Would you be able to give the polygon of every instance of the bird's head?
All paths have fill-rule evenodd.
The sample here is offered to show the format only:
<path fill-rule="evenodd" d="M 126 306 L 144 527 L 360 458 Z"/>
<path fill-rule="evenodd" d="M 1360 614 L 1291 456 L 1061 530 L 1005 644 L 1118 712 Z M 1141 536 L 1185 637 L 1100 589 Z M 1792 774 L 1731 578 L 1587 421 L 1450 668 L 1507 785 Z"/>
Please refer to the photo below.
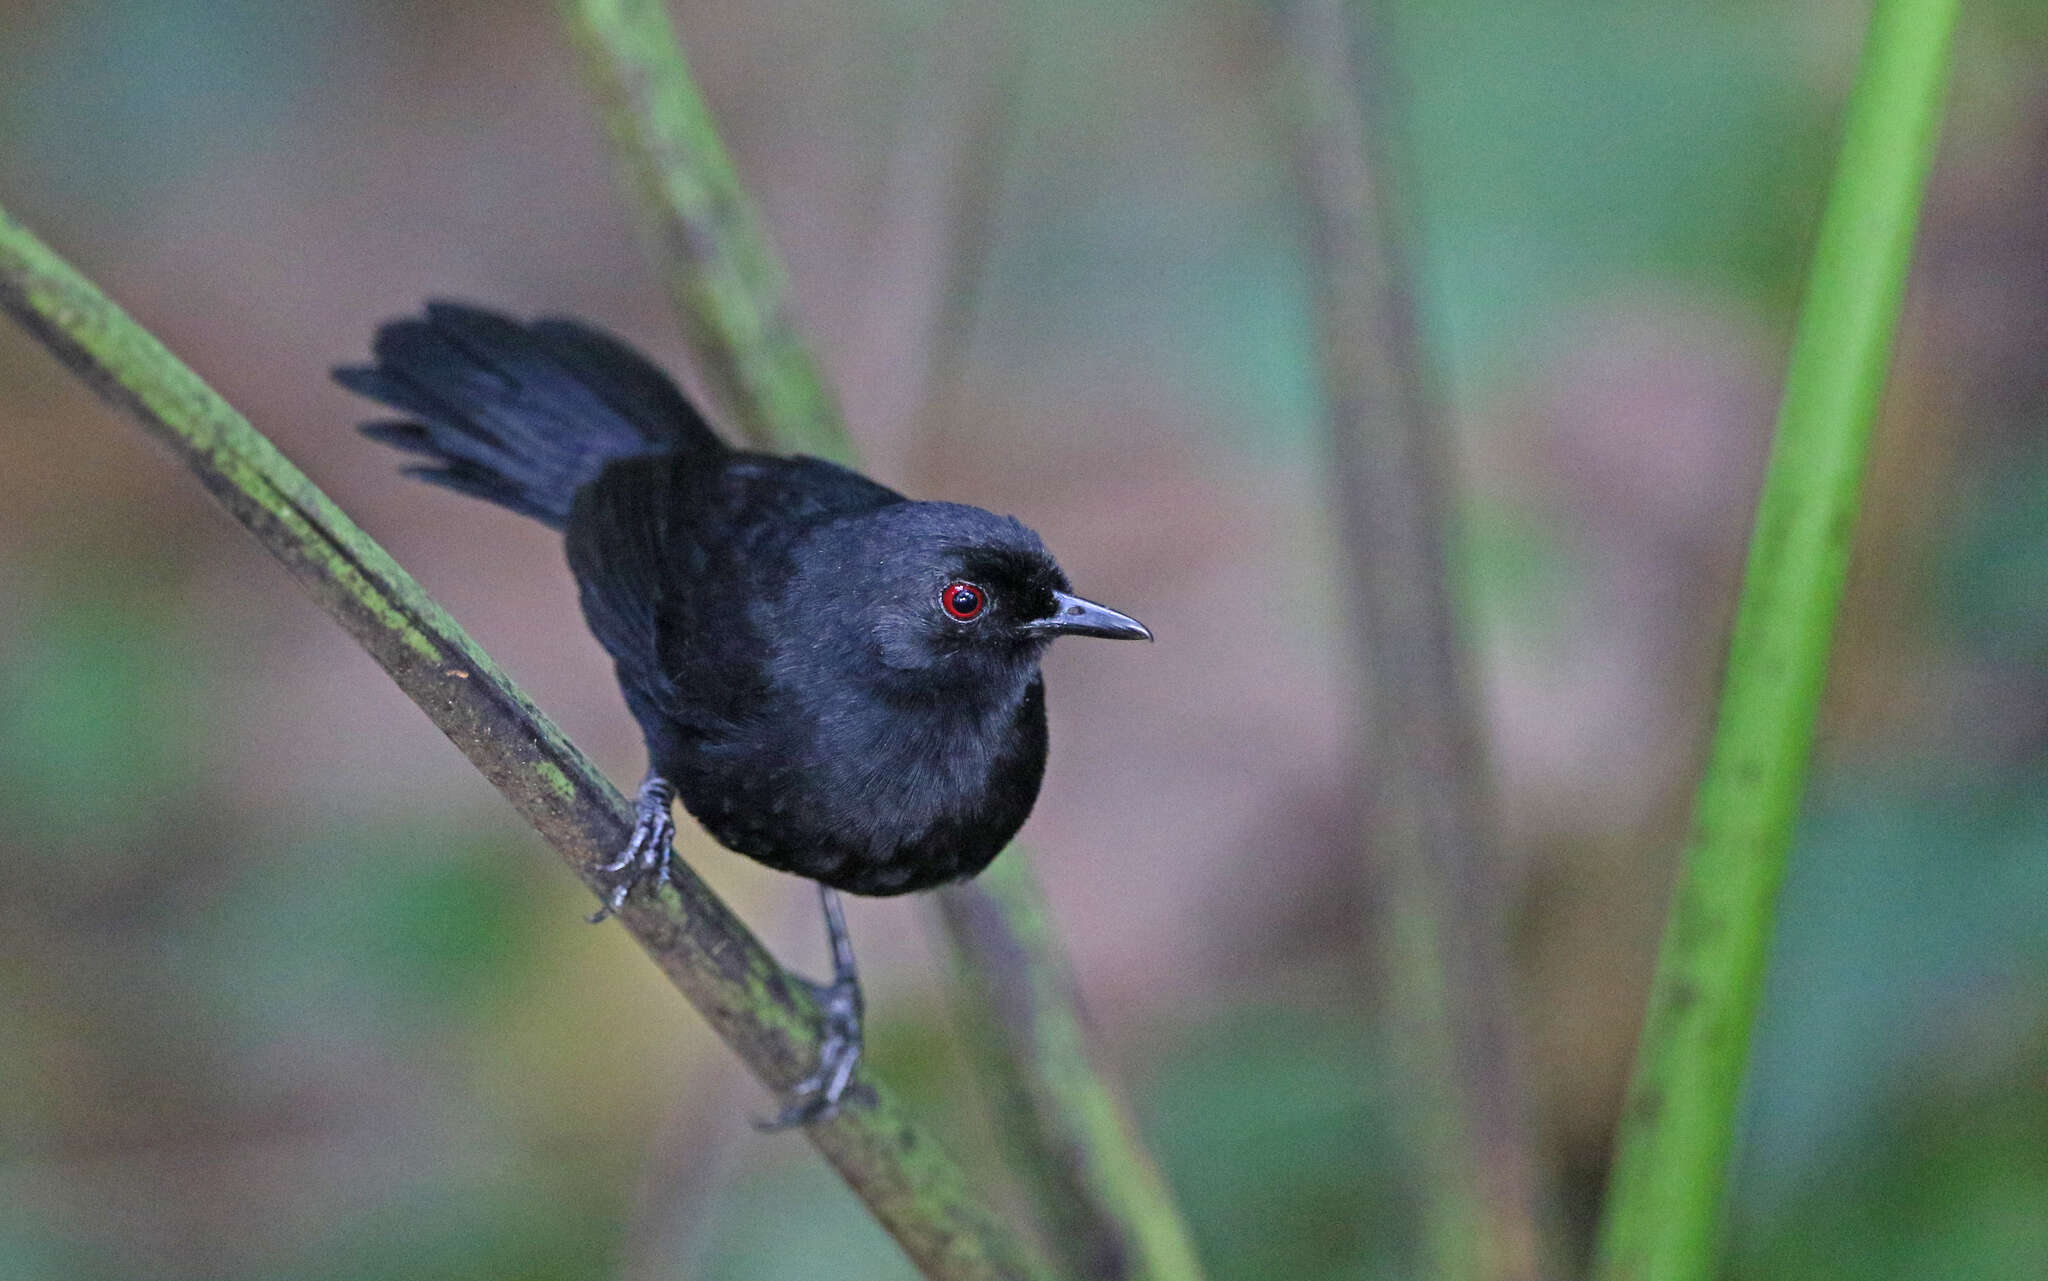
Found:
<path fill-rule="evenodd" d="M 1006 684 L 1029 677 L 1048 642 L 1062 635 L 1151 640 L 1151 632 L 1134 619 L 1071 593 L 1068 580 L 1036 534 L 1015 519 L 953 503 L 905 502 L 835 523 L 817 532 L 808 555 L 800 556 L 798 597 L 847 644 L 857 647 L 882 679 L 942 684 Z"/>

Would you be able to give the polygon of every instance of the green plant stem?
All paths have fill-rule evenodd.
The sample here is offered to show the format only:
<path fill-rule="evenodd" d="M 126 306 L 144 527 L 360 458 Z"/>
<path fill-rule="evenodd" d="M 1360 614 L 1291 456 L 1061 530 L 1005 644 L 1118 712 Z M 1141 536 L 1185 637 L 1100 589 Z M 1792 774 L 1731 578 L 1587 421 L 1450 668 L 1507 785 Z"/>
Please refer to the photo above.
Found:
<path fill-rule="evenodd" d="M 1340 0 L 1291 0 L 1282 10 L 1287 94 L 1297 163 L 1310 214 L 1331 435 L 1331 468 L 1363 682 L 1368 846 L 1387 871 L 1377 933 L 1385 947 L 1408 1136 L 1422 1159 L 1424 1276 L 1529 1281 L 1542 1273 L 1541 1191 L 1530 1149 L 1512 1006 L 1505 916 L 1487 762 L 1471 704 L 1451 596 L 1445 532 L 1451 501 L 1445 435 L 1432 399 L 1385 166 L 1393 101 L 1367 33 L 1370 6 Z"/>
<path fill-rule="evenodd" d="M 1182 1281 L 1199 1277 L 1189 1236 L 1133 1125 L 1089 1055 L 1063 950 L 1047 922 L 1028 859 L 1013 848 L 979 879 L 938 892 L 970 1017 L 1002 1052 L 984 1057 L 1001 1083 L 1010 1135 L 1019 1142 L 1020 1174 L 1054 1225 L 1055 1245 L 1085 1275 Z M 691 78 L 675 32 L 657 0 L 562 0 L 561 9 L 610 122 L 610 134 L 642 208 L 658 263 L 680 301 L 694 342 L 712 369 L 756 370 L 750 381 L 733 380 L 734 410 L 762 446 L 813 453 L 853 463 L 856 453 L 791 326 L 754 324 L 750 318 L 789 315 L 784 279 Z M 1029 1016 L 1029 1026 L 1004 1026 L 1011 1012 Z"/>
<path fill-rule="evenodd" d="M 1136 1124 L 1094 1063 L 1079 998 L 1025 850 L 1013 847 L 973 883 L 941 893 L 938 901 L 953 944 L 969 1044 L 992 1083 L 999 1124 L 1046 1221 L 1050 1244 L 1075 1276 L 1123 1281 L 1197 1279 L 1202 1275 L 1191 1241 L 1163 1180 L 1136 1137 Z"/>
<path fill-rule="evenodd" d="M 1761 495 L 1729 655 L 1717 726 L 1651 994 L 1636 1070 L 1627 1098 L 1599 1252 L 1598 1275 L 1608 1281 L 1705 1281 L 1714 1274 L 1736 1113 L 1790 842 L 1804 783 L 1838 604 L 1849 559 L 1868 442 L 1886 377 L 1919 209 L 1939 127 L 1957 0 L 1877 0 L 1873 8 L 1792 349 L 1773 450 Z"/>
<path fill-rule="evenodd" d="M 385 669 L 402 689 L 596 891 L 602 886 L 595 868 L 625 844 L 632 826 L 632 812 L 618 793 L 390 556 L 360 530 L 236 411 L 82 276 L 0 209 L 0 306 L 106 400 L 128 413 L 193 471 L 215 497 Z M 887 1092 L 862 1073 L 839 1116 L 806 1132 L 928 1277 L 948 1281 L 1024 1281 L 1051 1276 L 1029 1247 L 999 1220 L 932 1139 L 916 1129 Z M 784 970 L 724 904 L 687 867 L 677 867 L 672 886 L 656 896 L 637 893 L 618 916 L 622 924 L 771 1091 L 785 1093 L 816 1063 L 818 1007 L 807 985 Z"/>
<path fill-rule="evenodd" d="M 854 456 L 832 396 L 794 322 L 781 268 L 687 65 L 662 0 L 560 0 L 565 25 L 579 49 L 649 240 L 699 365 L 701 387 L 716 415 L 753 444 L 850 462 Z"/>

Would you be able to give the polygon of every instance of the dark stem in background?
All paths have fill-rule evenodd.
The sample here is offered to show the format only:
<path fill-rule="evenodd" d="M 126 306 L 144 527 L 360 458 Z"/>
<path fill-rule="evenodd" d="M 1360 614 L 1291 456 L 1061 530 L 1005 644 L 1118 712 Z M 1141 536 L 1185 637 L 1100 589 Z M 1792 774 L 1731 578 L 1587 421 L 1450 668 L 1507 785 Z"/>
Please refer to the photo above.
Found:
<path fill-rule="evenodd" d="M 1177 1279 L 1199 1276 L 1184 1224 L 1126 1114 L 1087 1052 L 1062 949 L 1047 924 L 1026 852 L 1012 848 L 980 879 L 939 891 L 966 997 L 982 1006 L 991 1044 L 1012 1115 L 1012 1134 L 1028 1140 L 1019 1174 L 1051 1216 L 1061 1251 L 1088 1277 Z M 801 347 L 792 330 L 755 327 L 748 318 L 788 316 L 782 276 L 687 70 L 675 32 L 658 0 L 562 0 L 561 10 L 600 95 L 616 147 L 649 226 L 659 263 L 691 318 L 709 308 L 739 318 L 739 323 L 688 321 L 710 367 L 762 370 L 765 383 L 736 394 L 754 398 L 736 407 L 760 443 L 852 461 L 854 451 L 828 395 L 810 393 L 815 366 L 805 358 L 759 359 L 750 346 Z M 1029 1011 L 1028 1025 L 1005 1025 L 1008 1010 Z M 742 273 L 728 269 L 736 257 L 756 265 Z"/>
<path fill-rule="evenodd" d="M 616 790 L 381 547 L 363 533 L 236 411 L 77 272 L 0 209 L 0 306 L 104 399 L 129 414 L 169 449 L 357 641 L 597 893 L 604 887 L 594 869 L 624 845 L 633 813 Z M 928 1277 L 940 1281 L 1025 1281 L 1053 1276 L 1026 1243 L 1000 1221 L 931 1138 L 917 1130 L 886 1090 L 862 1077 L 836 1120 L 806 1128 L 810 1138 Z M 807 986 L 784 970 L 725 905 L 680 862 L 667 890 L 633 897 L 617 918 L 774 1095 L 785 1094 L 816 1062 L 819 1009 Z"/>
<path fill-rule="evenodd" d="M 1129 1281 L 1199 1281 L 1202 1273 L 1190 1238 L 1164 1181 L 1139 1139 L 1135 1122 L 1092 1056 L 1091 1035 L 1065 954 L 1024 850 L 1013 847 L 975 882 L 942 891 L 937 897 L 953 948 L 960 989 L 958 1003 L 973 1057 L 981 1063 L 1011 1161 L 1043 1215 L 1049 1243 L 1074 1276 Z"/>
<path fill-rule="evenodd" d="M 918 497 L 937 493 L 912 472 L 938 369 L 958 365 L 958 346 L 968 339 L 974 315 L 959 313 L 946 283 L 957 278 L 978 285 L 986 242 L 973 231 L 999 189 L 999 172 L 984 172 L 1005 155 L 984 138 L 991 117 L 1007 118 L 1008 98 L 990 84 L 990 70 L 1003 48 L 1008 10 L 968 0 L 913 8 L 885 23 L 897 51 L 893 56 L 892 129 L 884 161 L 876 168 L 884 200 L 866 232 L 861 274 L 864 319 L 845 360 L 868 387 L 868 420 L 895 428 L 896 461 L 907 491 Z M 957 254 L 969 254 L 972 268 L 958 274 L 949 270 Z M 871 466 L 885 465 L 872 443 L 866 452 Z"/>
<path fill-rule="evenodd" d="M 903 455 L 907 483 L 942 479 L 950 436 L 946 425 L 968 408 L 961 400 L 964 378 L 979 326 L 988 271 L 998 233 L 1012 163 L 1019 150 L 1032 46 L 1014 7 L 998 8 L 992 32 L 976 26 L 977 41 L 945 40 L 954 53 L 936 58 L 932 77 L 953 122 L 947 137 L 942 242 L 933 247 L 936 263 L 927 275 L 927 318 L 921 335 L 925 352 Z M 957 51 L 963 46 L 982 51 L 970 65 Z"/>
<path fill-rule="evenodd" d="M 1541 1276 L 1544 1247 L 1514 1026 L 1501 875 L 1491 805 L 1489 765 L 1476 726 L 1450 592 L 1445 542 L 1450 499 L 1448 447 L 1428 383 L 1394 207 L 1384 180 L 1392 99 L 1364 7 L 1340 0 L 1290 0 L 1281 10 L 1297 161 L 1311 216 L 1334 486 L 1364 682 L 1368 848 L 1384 869 L 1388 893 L 1376 934 L 1384 941 L 1409 1102 L 1408 1129 L 1423 1161 L 1425 1276 L 1523 1280 Z"/>
<path fill-rule="evenodd" d="M 1009 1164 L 1036 1205 L 1052 1252 L 1078 1277 L 1195 1281 L 1202 1273 L 1164 1181 L 1138 1141 L 1135 1121 L 1091 1053 L 1094 1037 L 1026 850 L 1014 847 L 971 884 L 948 888 L 933 897 L 952 952 L 964 1042 L 986 1085 Z M 1002 196 L 1002 184 L 1023 112 L 1025 38 L 1010 10 L 950 4 L 933 19 L 909 94 L 919 106 L 906 122 L 889 165 L 895 202 L 887 209 L 884 256 L 895 290 L 919 290 L 907 331 L 891 340 L 909 353 L 908 401 L 916 405 L 903 468 L 911 475 L 938 477 L 959 395 Z"/>

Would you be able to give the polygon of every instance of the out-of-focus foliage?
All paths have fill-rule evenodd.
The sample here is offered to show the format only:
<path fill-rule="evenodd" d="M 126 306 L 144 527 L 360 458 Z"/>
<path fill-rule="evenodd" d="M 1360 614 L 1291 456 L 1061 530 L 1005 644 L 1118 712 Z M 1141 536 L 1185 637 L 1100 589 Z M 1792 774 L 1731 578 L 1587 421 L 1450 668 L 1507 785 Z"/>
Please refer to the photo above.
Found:
<path fill-rule="evenodd" d="M 1161 0 L 959 4 L 677 4 L 696 69 L 787 256 L 806 320 L 883 478 L 1023 514 L 1086 585 L 1159 629 L 1146 655 L 1053 654 L 1053 770 L 1030 834 L 1094 1013 L 1219 1279 L 1398 1277 L 1410 1212 L 1377 1091 L 1382 1050 L 1360 936 L 1374 882 L 1353 844 L 1353 778 L 1325 524 L 1301 219 L 1268 85 L 1266 6 Z M 0 331 L 0 1277 L 907 1277 L 901 1257 L 801 1143 L 754 1136 L 742 1118 L 764 1108 L 649 966 L 612 932 L 579 927 L 583 899 L 428 726 L 165 462 L 16 334 Z M 1546 1146 L 1575 1232 L 1589 1221 L 1703 730 L 1790 313 L 1862 7 L 1664 0 L 1413 3 L 1392 9 L 1425 308 L 1463 434 L 1465 594 L 1477 622 L 1518 891 L 1518 940 Z M 1972 4 L 1834 678 L 1818 786 L 1792 867 L 1737 1187 L 1741 1278 L 2048 1276 L 2048 1107 L 2048 454 L 2048 25 L 2035 2 Z M 0 0 L 0 194 L 223 389 L 409 565 L 617 778 L 636 776 L 639 751 L 547 531 L 398 479 L 323 371 L 360 355 L 372 324 L 434 293 L 593 316 L 677 365 L 683 357 L 605 174 L 599 131 L 545 6 L 345 0 L 294 5 Z M 855 904 L 882 1068 L 999 1189 L 985 1106 L 964 1081 L 915 904 Z M 697 842 L 684 848 L 801 965 L 822 963 L 804 894 Z M 929 387 L 915 371 L 950 257 L 985 263 Z M 947 182 L 993 179 L 982 240 L 949 250 Z"/>

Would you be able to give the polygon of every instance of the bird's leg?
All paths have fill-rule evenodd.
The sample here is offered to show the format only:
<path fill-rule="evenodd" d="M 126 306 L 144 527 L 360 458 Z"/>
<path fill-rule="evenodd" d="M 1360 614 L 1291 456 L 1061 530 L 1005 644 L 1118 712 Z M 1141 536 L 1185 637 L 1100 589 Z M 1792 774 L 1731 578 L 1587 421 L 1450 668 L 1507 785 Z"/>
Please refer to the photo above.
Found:
<path fill-rule="evenodd" d="M 863 1049 L 862 1021 L 863 1001 L 851 943 L 837 892 L 822 883 L 819 888 L 833 961 L 833 977 L 830 985 L 815 989 L 824 1015 L 817 1070 L 794 1087 L 780 1114 L 770 1122 L 756 1121 L 757 1128 L 770 1132 L 832 1118 L 837 1113 Z"/>
<path fill-rule="evenodd" d="M 602 907 L 587 919 L 592 923 L 600 922 L 617 911 L 635 886 L 651 880 L 656 887 L 668 881 L 675 829 L 671 808 L 676 795 L 672 784 L 651 769 L 637 789 L 635 826 L 628 844 L 615 861 L 599 865 L 598 870 L 606 884 Z"/>

